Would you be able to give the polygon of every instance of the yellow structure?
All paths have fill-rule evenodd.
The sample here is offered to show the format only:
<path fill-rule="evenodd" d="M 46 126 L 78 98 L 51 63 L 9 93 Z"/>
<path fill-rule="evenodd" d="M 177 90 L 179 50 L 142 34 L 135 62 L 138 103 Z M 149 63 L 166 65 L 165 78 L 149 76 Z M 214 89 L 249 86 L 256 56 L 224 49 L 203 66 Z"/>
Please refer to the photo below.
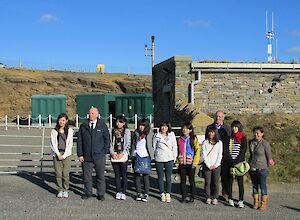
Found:
<path fill-rule="evenodd" d="M 98 64 L 97 67 L 97 72 L 103 74 L 104 74 L 105 70 L 105 65 L 103 64 Z"/>

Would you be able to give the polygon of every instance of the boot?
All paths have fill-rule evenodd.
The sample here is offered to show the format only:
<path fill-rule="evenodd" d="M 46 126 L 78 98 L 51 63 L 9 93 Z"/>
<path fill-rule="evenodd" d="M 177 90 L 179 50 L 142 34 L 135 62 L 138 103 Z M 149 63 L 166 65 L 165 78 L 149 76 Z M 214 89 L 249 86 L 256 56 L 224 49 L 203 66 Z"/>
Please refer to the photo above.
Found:
<path fill-rule="evenodd" d="M 259 207 L 259 195 L 258 194 L 254 194 L 253 197 L 254 198 L 253 209 L 258 209 Z"/>
<path fill-rule="evenodd" d="M 267 195 L 263 195 L 261 199 L 261 205 L 260 210 L 265 210 L 267 208 L 268 196 Z"/>

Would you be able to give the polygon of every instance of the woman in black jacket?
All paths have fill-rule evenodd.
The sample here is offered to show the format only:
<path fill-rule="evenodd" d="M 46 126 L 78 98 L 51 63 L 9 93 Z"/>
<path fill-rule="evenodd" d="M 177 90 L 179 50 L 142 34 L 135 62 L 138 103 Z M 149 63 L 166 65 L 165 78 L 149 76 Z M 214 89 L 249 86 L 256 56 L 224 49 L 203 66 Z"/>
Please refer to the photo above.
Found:
<path fill-rule="evenodd" d="M 242 125 L 240 121 L 234 120 L 231 125 L 232 131 L 232 136 L 230 140 L 229 149 L 230 160 L 228 161 L 229 163 L 226 167 L 226 171 L 228 179 L 227 180 L 227 190 L 229 198 L 228 202 L 230 206 L 234 206 L 234 203 L 232 197 L 232 189 L 233 181 L 234 177 L 230 174 L 230 168 L 235 165 L 241 162 L 245 161 L 245 155 L 247 148 L 247 138 L 246 134 L 243 133 L 242 129 Z M 237 176 L 235 177 L 238 183 L 239 193 L 239 203 L 238 201 L 237 205 L 240 209 L 244 207 L 243 201 L 244 197 L 244 189 L 243 176 Z"/>

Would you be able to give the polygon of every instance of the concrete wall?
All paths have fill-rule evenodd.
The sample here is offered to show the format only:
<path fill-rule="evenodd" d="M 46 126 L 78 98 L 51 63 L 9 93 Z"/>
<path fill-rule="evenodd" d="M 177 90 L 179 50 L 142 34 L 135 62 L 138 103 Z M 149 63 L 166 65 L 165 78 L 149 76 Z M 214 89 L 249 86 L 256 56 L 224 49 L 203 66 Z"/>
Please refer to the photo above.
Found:
<path fill-rule="evenodd" d="M 269 113 L 273 112 L 282 113 L 300 113 L 300 65 L 284 64 L 265 64 L 257 63 L 253 64 L 243 63 L 201 63 L 193 62 L 191 57 L 184 57 L 176 56 L 156 65 L 153 69 L 153 91 L 155 124 L 157 125 L 164 120 L 169 120 L 176 124 L 180 124 L 184 119 L 182 110 L 187 109 L 187 113 L 194 111 L 201 111 L 207 114 L 220 110 L 232 113 Z M 194 105 L 189 104 L 189 85 L 195 78 L 195 73 L 192 68 L 201 69 L 201 82 L 195 85 L 195 101 Z"/>

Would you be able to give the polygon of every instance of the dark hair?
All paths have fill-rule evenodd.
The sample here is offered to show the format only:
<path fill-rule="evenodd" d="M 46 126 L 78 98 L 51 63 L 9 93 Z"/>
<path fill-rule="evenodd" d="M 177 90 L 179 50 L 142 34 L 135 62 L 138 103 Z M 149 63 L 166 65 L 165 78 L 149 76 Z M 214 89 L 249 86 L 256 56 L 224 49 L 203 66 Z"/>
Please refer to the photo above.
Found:
<path fill-rule="evenodd" d="M 234 120 L 231 124 L 231 128 L 236 127 L 238 127 L 238 131 L 241 132 L 243 131 L 243 127 L 240 121 L 236 120 Z"/>
<path fill-rule="evenodd" d="M 121 115 L 117 116 L 116 115 L 114 126 L 115 129 L 117 129 L 117 121 L 124 122 L 123 128 L 125 128 L 123 129 L 127 128 L 127 125 L 125 116 Z"/>
<path fill-rule="evenodd" d="M 195 141 L 196 136 L 194 132 L 194 128 L 192 124 L 189 122 L 184 123 L 182 126 L 182 130 L 184 126 L 185 127 L 190 130 L 191 130 L 190 137 L 190 141 L 191 139 L 190 143 L 193 150 L 195 150 L 194 143 L 194 139 Z"/>
<path fill-rule="evenodd" d="M 64 118 L 67 120 L 68 120 L 68 117 L 66 113 L 61 113 L 57 118 L 55 129 L 58 133 L 61 126 L 59 124 L 59 119 Z M 67 135 L 69 127 L 69 122 L 67 122 L 64 128 L 64 133 Z"/>
<path fill-rule="evenodd" d="M 256 130 L 258 130 L 262 133 L 264 133 L 264 131 L 262 127 L 260 126 L 256 126 L 258 127 L 254 127 L 252 130 L 253 134 Z"/>
<path fill-rule="evenodd" d="M 172 128 L 170 122 L 169 121 L 165 121 L 161 123 L 159 127 L 159 132 L 161 132 L 161 127 L 163 126 L 167 126 L 168 128 L 167 134 L 171 132 Z"/>
<path fill-rule="evenodd" d="M 145 118 L 144 118 L 140 120 L 139 119 L 136 131 L 140 134 L 143 134 L 148 135 L 150 131 L 150 126 L 148 120 Z M 139 129 L 139 126 L 143 126 L 145 127 L 143 132 L 142 133 Z"/>
<path fill-rule="evenodd" d="M 215 132 L 215 136 L 214 141 L 217 143 L 220 139 L 218 129 L 217 129 L 213 126 L 208 126 L 206 133 L 206 135 L 204 136 L 209 137 L 208 135 L 210 131 L 211 133 L 212 131 Z"/>

